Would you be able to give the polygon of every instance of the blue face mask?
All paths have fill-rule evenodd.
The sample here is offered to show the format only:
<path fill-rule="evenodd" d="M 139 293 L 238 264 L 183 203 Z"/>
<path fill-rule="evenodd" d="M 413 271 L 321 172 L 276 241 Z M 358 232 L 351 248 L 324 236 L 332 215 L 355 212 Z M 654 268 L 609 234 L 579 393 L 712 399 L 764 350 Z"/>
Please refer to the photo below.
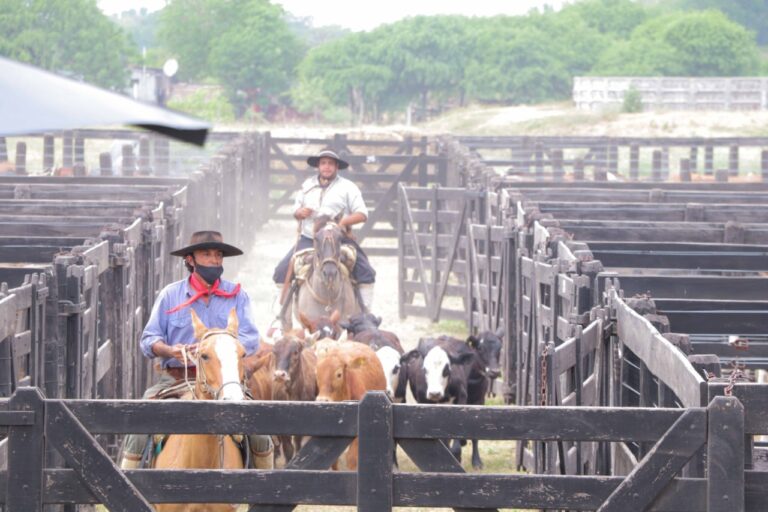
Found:
<path fill-rule="evenodd" d="M 213 285 L 221 276 L 223 272 L 223 266 L 206 266 L 196 263 L 195 264 L 194 269 L 203 280 L 210 285 Z"/>

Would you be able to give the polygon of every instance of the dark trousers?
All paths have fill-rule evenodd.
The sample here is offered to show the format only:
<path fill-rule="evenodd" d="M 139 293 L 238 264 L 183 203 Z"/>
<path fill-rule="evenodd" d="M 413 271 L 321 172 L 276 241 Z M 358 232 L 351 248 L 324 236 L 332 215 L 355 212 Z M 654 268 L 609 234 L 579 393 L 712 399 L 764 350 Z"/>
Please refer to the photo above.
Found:
<path fill-rule="evenodd" d="M 374 283 L 376 274 L 369 261 L 367 256 L 357 242 L 348 238 L 343 238 L 342 243 L 354 246 L 357 252 L 357 256 L 355 265 L 352 271 L 352 277 L 358 284 L 365 284 Z M 301 236 L 295 247 L 290 249 L 283 259 L 278 263 L 273 274 L 273 281 L 278 284 L 282 284 L 285 279 L 290 261 L 293 254 L 302 250 L 313 247 L 313 240 L 305 236 Z"/>

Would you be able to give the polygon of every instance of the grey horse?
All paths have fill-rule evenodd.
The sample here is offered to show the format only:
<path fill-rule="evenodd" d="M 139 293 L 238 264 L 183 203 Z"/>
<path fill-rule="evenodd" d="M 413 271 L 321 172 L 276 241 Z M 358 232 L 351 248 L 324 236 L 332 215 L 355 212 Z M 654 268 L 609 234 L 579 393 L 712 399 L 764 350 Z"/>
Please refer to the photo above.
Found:
<path fill-rule="evenodd" d="M 296 315 L 300 312 L 307 318 L 316 318 L 330 315 L 335 309 L 341 313 L 341 319 L 362 312 L 344 263 L 341 248 L 341 241 L 343 237 L 342 228 L 327 216 L 321 216 L 315 221 L 314 230 L 314 249 L 311 272 L 298 289 L 295 305 L 297 310 Z M 291 314 L 287 312 L 286 317 L 291 319 Z"/>

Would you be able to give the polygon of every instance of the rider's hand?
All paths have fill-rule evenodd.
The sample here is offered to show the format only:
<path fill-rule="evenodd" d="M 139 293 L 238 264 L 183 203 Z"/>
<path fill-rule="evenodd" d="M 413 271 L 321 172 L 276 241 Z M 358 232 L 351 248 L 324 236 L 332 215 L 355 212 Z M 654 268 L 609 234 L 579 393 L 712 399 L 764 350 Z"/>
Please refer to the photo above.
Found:
<path fill-rule="evenodd" d="M 170 346 L 163 342 L 159 341 L 153 345 L 153 351 L 157 356 L 165 358 L 172 358 L 177 360 L 184 365 L 190 366 L 194 365 L 192 358 L 196 350 L 197 346 L 196 344 L 175 344 Z M 186 360 L 184 356 L 184 350 L 186 350 Z"/>
<path fill-rule="evenodd" d="M 307 218 L 313 214 L 313 210 L 311 208 L 305 207 L 301 207 L 295 212 L 294 216 L 299 220 L 303 220 Z"/>

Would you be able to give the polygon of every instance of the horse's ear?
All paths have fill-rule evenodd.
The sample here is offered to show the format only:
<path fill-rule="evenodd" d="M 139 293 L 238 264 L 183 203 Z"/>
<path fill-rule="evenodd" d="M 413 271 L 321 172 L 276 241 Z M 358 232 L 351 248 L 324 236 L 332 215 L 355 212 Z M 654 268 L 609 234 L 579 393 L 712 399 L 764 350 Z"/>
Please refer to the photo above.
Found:
<path fill-rule="evenodd" d="M 232 308 L 229 313 L 227 326 L 226 330 L 231 334 L 237 338 L 239 331 L 239 323 L 236 310 L 235 308 Z"/>
<path fill-rule="evenodd" d="M 299 317 L 300 323 L 305 329 L 312 330 L 312 326 L 310 321 L 309 320 L 304 314 L 303 312 L 299 312 Z"/>
<path fill-rule="evenodd" d="M 207 328 L 202 322 L 194 310 L 190 308 L 191 317 L 193 326 L 195 339 L 200 340 L 207 331 Z"/>
<path fill-rule="evenodd" d="M 341 317 L 340 311 L 337 309 L 335 309 L 330 316 L 330 319 L 333 324 L 337 324 L 339 321 Z"/>
<path fill-rule="evenodd" d="M 343 330 L 340 336 L 338 341 L 341 342 L 347 342 L 348 340 L 348 332 L 345 328 L 345 330 Z"/>
<path fill-rule="evenodd" d="M 321 334 L 321 331 L 316 331 L 318 332 L 313 333 L 307 338 L 305 338 L 305 343 L 310 347 L 314 345 L 316 341 L 320 338 Z"/>

